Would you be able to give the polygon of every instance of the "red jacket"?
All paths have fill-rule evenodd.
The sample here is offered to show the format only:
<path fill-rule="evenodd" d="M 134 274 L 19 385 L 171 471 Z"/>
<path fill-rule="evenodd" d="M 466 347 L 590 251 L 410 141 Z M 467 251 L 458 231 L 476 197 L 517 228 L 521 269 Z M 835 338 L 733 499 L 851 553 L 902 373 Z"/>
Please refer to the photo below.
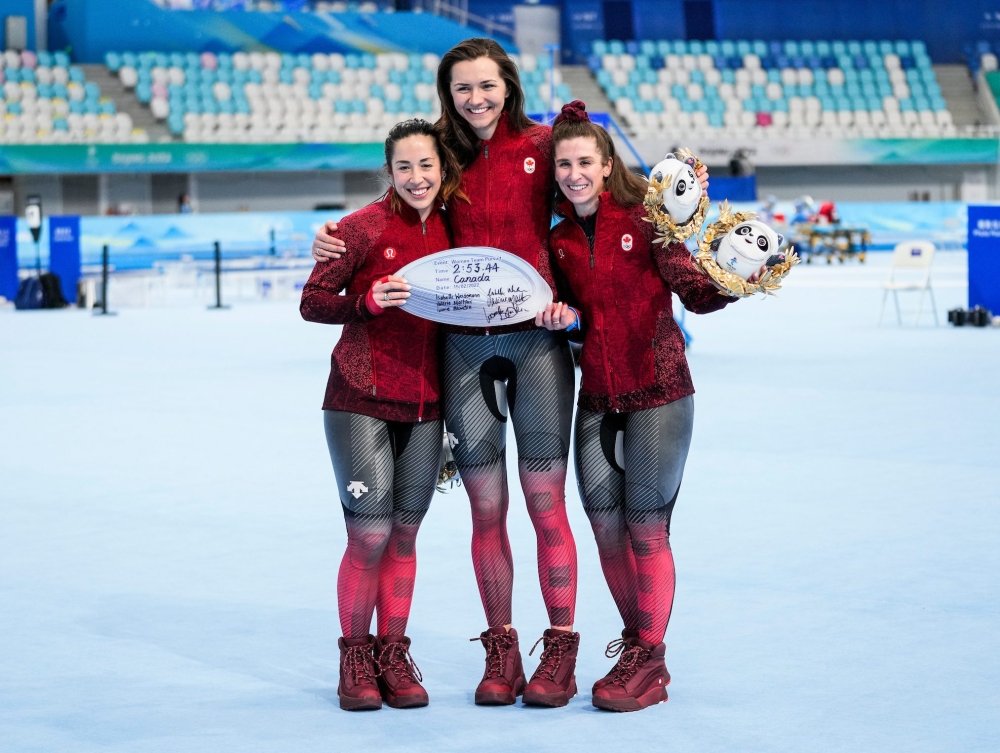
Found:
<path fill-rule="evenodd" d="M 503 112 L 492 139 L 480 142 L 479 154 L 464 171 L 461 188 L 470 202 L 455 197 L 449 203 L 448 210 L 456 247 L 469 246 L 489 246 L 510 252 L 531 263 L 555 290 L 549 262 L 547 241 L 552 219 L 552 199 L 554 192 L 551 128 L 539 124 L 519 133 L 509 128 L 507 112 Z M 504 332 L 535 328 L 532 321 L 517 325 L 491 328 L 487 331 L 497 334 Z"/>
<path fill-rule="evenodd" d="M 450 233 L 441 211 L 435 211 L 423 224 L 415 210 L 403 201 L 400 212 L 394 212 L 387 197 L 345 217 L 339 224 L 337 235 L 346 242 L 346 252 L 341 258 L 316 264 L 303 290 L 300 311 L 306 321 L 346 325 L 333 351 L 323 410 L 349 411 L 393 421 L 437 420 L 441 415 L 437 325 L 393 307 L 373 316 L 364 302 L 371 285 L 382 276 L 392 274 L 411 261 L 451 247 Z"/>
<path fill-rule="evenodd" d="M 584 320 L 584 345 L 581 357 L 582 383 L 578 405 L 592 412 L 633 412 L 662 405 L 695 393 L 685 356 L 683 336 L 672 315 L 672 292 L 678 293 L 684 306 L 695 313 L 708 313 L 722 308 L 736 299 L 723 295 L 692 265 L 689 252 L 683 244 L 653 245 L 653 224 L 644 221 L 645 211 L 642 205 L 625 209 L 606 192 L 600 195 L 593 255 L 584 232 L 574 217 L 574 207 L 567 201 L 559 208 L 567 217 L 552 229 L 550 240 L 552 259 L 565 276 Z"/>

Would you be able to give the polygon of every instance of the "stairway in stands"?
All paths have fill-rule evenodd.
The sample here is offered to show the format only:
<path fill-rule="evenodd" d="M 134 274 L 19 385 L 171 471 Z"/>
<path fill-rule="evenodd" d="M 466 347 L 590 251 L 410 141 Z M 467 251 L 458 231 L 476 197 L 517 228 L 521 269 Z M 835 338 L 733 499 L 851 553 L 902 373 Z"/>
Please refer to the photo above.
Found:
<path fill-rule="evenodd" d="M 956 127 L 971 126 L 989 123 L 988 119 L 981 113 L 969 68 L 965 65 L 955 64 L 953 65 L 934 65 L 933 68 L 945 100 Z"/>
<path fill-rule="evenodd" d="M 127 112 L 132 118 L 134 127 L 146 129 L 150 143 L 169 143 L 175 141 L 167 126 L 154 118 L 149 107 L 139 102 L 133 90 L 126 89 L 115 74 L 111 73 L 105 65 L 101 64 L 80 65 L 84 71 L 87 79 L 100 85 L 101 95 L 113 99 L 119 112 Z"/>
<path fill-rule="evenodd" d="M 605 112 L 614 115 L 615 109 L 588 68 L 582 65 L 573 66 L 569 65 L 561 65 L 560 70 L 563 80 L 570 88 L 575 99 L 579 99 L 586 103 L 589 112 Z"/>

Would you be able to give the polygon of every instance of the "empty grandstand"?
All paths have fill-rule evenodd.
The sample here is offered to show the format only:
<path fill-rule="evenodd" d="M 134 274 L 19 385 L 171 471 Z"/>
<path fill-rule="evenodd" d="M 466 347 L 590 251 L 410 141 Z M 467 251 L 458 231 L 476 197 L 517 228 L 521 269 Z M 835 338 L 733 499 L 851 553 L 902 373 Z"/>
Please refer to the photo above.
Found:
<path fill-rule="evenodd" d="M 949 138 L 957 134 L 923 42 L 791 41 L 766 43 L 760 40 L 690 41 L 644 40 L 640 42 L 595 41 L 589 64 L 616 110 L 640 137 L 653 138 L 659 133 L 696 130 L 702 137 L 723 139 L 750 134 L 761 138 Z"/>
<path fill-rule="evenodd" d="M 351 143 L 381 141 L 386 130 L 401 119 L 420 116 L 435 119 L 441 114 L 434 80 L 439 58 L 436 54 L 332 54 L 224 53 L 107 53 L 105 63 L 127 89 L 133 89 L 139 101 L 148 104 L 155 118 L 168 122 L 171 133 L 193 143 L 340 142 Z M 527 110 L 540 113 L 560 107 L 573 96 L 558 70 L 552 70 L 548 56 L 516 56 L 525 88 Z"/>
<path fill-rule="evenodd" d="M 133 128 L 132 117 L 127 113 L 119 113 L 113 100 L 101 96 L 100 86 L 87 80 L 81 67 L 71 65 L 69 56 L 64 52 L 55 53 L 7 50 L 3 56 L 3 67 L 0 71 L 3 97 L 0 101 L 0 144 L 137 143 L 144 143 L 149 139 L 145 131 Z"/>

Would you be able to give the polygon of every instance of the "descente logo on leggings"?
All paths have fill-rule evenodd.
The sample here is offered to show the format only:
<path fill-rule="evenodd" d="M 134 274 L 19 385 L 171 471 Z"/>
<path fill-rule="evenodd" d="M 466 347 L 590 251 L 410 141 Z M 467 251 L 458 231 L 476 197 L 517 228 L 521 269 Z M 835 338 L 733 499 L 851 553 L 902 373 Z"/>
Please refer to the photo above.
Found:
<path fill-rule="evenodd" d="M 367 493 L 369 490 L 367 486 L 362 482 L 353 480 L 347 485 L 347 490 L 355 499 L 359 498 L 362 494 Z"/>

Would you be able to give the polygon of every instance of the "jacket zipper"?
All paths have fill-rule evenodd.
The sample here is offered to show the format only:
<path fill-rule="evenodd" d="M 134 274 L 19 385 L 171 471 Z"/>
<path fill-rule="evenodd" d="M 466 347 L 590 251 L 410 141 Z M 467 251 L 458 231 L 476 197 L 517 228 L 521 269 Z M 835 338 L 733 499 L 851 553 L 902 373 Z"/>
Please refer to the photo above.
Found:
<path fill-rule="evenodd" d="M 430 324 L 424 321 L 420 374 L 420 402 L 419 400 L 417 423 L 422 422 L 422 416 L 424 408 L 425 398 L 425 387 L 426 381 L 424 376 L 425 372 L 427 347 L 427 334 Z M 426 256 L 428 252 L 427 243 L 427 230 L 425 221 L 421 221 L 423 238 L 424 254 Z"/>
<path fill-rule="evenodd" d="M 489 156 L 489 142 L 484 142 L 484 159 L 487 160 L 487 185 L 486 208 L 487 230 L 487 246 L 491 241 L 491 229 L 492 225 L 491 218 L 491 169 L 488 162 Z"/>
<path fill-rule="evenodd" d="M 489 156 L 489 141 L 484 143 L 484 152 L 483 150 L 484 159 L 487 160 L 487 194 L 486 207 L 487 229 L 487 246 L 491 241 L 491 169 L 488 162 Z M 485 336 L 489 336 L 490 333 L 488 327 L 485 330 Z"/>
<path fill-rule="evenodd" d="M 619 410 L 615 395 L 615 389 L 612 371 L 608 357 L 608 345 L 606 337 L 602 334 L 602 353 L 606 375 L 608 381 L 609 395 L 611 403 L 615 413 L 619 413 Z M 590 266 L 593 271 L 595 268 L 595 257 L 594 248 L 596 244 L 598 236 L 598 227 L 601 221 L 601 217 L 599 215 L 595 223 L 594 234 L 594 245 L 590 246 L 589 239 L 587 238 L 583 228 L 578 226 L 579 231 L 584 235 L 584 239 L 590 248 Z M 600 294 L 600 287 L 597 283 L 596 279 L 597 275 L 596 271 L 592 273 L 592 283 L 595 289 L 595 293 Z"/>

